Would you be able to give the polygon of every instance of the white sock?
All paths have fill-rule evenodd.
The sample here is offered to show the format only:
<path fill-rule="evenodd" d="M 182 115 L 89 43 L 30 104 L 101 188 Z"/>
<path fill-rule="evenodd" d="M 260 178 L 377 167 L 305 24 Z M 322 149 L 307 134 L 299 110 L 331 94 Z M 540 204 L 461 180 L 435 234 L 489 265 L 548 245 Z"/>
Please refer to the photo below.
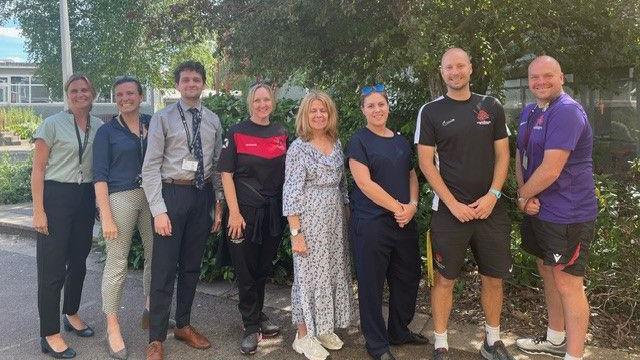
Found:
<path fill-rule="evenodd" d="M 493 346 L 495 342 L 500 340 L 500 326 L 496 327 L 493 327 L 485 323 L 485 327 L 486 341 L 488 346 Z"/>
<path fill-rule="evenodd" d="M 559 345 L 564 341 L 566 336 L 566 332 L 564 331 L 557 331 L 552 329 L 548 327 L 547 332 L 546 339 L 554 345 Z"/>
<path fill-rule="evenodd" d="M 572 356 L 567 353 L 566 352 L 564 359 L 565 360 L 582 360 L 582 357 L 576 357 Z"/>
<path fill-rule="evenodd" d="M 445 333 L 440 334 L 434 331 L 434 347 L 435 349 L 442 348 L 449 349 L 448 342 L 447 332 L 445 329 Z"/>

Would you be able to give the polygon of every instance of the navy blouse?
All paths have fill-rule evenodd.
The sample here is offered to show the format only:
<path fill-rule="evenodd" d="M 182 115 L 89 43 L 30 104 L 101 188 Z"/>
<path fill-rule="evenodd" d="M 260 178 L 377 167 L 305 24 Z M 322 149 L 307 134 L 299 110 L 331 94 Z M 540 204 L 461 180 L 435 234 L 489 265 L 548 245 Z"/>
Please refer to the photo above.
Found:
<path fill-rule="evenodd" d="M 139 137 L 119 122 L 118 117 L 114 116 L 109 122 L 99 128 L 94 140 L 93 157 L 94 183 L 101 181 L 107 182 L 109 194 L 113 193 L 135 189 L 140 187 L 140 175 L 146 149 L 146 136 L 140 141 Z M 151 116 L 146 114 L 141 114 L 140 120 L 145 129 L 148 129 Z"/>

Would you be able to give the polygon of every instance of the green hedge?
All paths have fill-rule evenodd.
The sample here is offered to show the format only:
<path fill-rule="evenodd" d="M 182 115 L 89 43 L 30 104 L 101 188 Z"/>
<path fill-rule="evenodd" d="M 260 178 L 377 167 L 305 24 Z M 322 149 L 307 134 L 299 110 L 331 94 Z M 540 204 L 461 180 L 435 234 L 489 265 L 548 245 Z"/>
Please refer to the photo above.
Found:
<path fill-rule="evenodd" d="M 0 153 L 0 204 L 12 204 L 31 201 L 30 179 L 32 164 L 31 157 L 23 161 L 14 161 L 8 152 Z"/>
<path fill-rule="evenodd" d="M 639 312 L 632 313 L 640 298 L 640 278 L 637 274 L 640 266 L 640 161 L 636 158 L 629 171 L 621 175 L 596 175 L 596 190 L 600 206 L 595 239 L 591 247 L 590 271 L 587 277 L 587 287 L 592 304 L 617 314 L 632 314 L 632 321 L 640 322 Z M 517 286 L 540 287 L 540 279 L 537 275 L 534 259 L 520 249 L 519 225 L 522 218 L 514 203 L 507 202 L 512 223 L 512 247 L 514 258 L 514 278 L 511 283 Z M 204 104 L 220 116 L 225 129 L 246 117 L 246 108 L 244 100 L 225 93 L 204 99 Z M 340 137 L 344 146 L 353 132 L 365 123 L 359 108 L 357 94 L 348 94 L 334 97 L 336 103 L 343 106 L 339 107 L 340 123 Z M 419 95 L 406 103 L 392 102 L 391 127 L 399 129 L 408 137 L 412 137 L 416 111 L 419 107 Z M 206 281 L 220 279 L 233 280 L 232 268 L 220 268 L 215 263 L 215 254 L 220 235 L 212 235 L 209 239 L 202 266 L 201 278 Z M 289 282 L 292 275 L 292 256 L 287 233 L 275 263 L 274 279 L 278 282 Z M 416 215 L 421 233 L 426 233 L 430 221 L 430 204 L 433 194 L 422 176 L 420 182 L 420 207 Z M 281 100 L 271 119 L 280 122 L 294 135 L 294 116 L 297 110 L 297 101 Z M 514 197 L 517 187 L 513 174 L 514 164 L 512 160 L 509 178 L 504 188 L 505 194 Z M 132 267 L 141 266 L 142 246 L 134 245 L 130 258 Z M 512 156 L 515 150 L 514 135 L 510 138 Z M 424 241 L 420 243 L 424 255 Z"/>

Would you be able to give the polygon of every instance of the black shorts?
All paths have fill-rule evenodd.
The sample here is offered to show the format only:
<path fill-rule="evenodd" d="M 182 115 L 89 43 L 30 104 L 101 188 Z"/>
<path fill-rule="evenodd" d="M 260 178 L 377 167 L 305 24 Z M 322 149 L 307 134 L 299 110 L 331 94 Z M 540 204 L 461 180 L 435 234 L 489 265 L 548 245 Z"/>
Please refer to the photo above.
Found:
<path fill-rule="evenodd" d="M 527 252 L 543 260 L 544 265 L 554 266 L 558 266 L 565 272 L 575 276 L 584 276 L 588 260 L 590 244 L 594 236 L 595 226 L 595 220 L 581 223 L 567 224 L 560 224 L 548 222 L 535 217 L 525 216 L 521 226 L 522 248 Z"/>
<path fill-rule="evenodd" d="M 432 245 L 434 264 L 442 276 L 448 279 L 454 279 L 458 277 L 464 263 L 467 247 L 471 246 L 480 274 L 491 277 L 504 279 L 512 277 L 512 258 L 510 246 L 510 239 L 511 223 L 505 208 L 498 202 L 490 216 L 483 220 L 474 220 L 463 223 L 453 216 L 447 208 L 443 206 L 437 211 L 433 211 L 431 222 Z"/>

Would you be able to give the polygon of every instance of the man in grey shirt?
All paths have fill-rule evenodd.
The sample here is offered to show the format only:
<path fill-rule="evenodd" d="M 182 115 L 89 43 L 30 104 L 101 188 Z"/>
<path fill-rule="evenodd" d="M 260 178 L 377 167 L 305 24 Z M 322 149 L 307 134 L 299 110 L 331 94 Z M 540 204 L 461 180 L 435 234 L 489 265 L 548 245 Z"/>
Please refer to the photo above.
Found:
<path fill-rule="evenodd" d="M 218 116 L 201 105 L 200 98 L 206 79 L 205 68 L 198 62 L 188 61 L 179 65 L 174 72 L 176 87 L 182 96 L 179 101 L 156 113 L 150 121 L 147 150 L 142 170 L 142 183 L 154 220 L 154 238 L 150 298 L 149 325 L 149 345 L 147 349 L 147 359 L 156 360 L 163 358 L 163 342 L 166 337 L 175 279 L 177 273 L 176 323 L 175 338 L 195 348 L 206 349 L 211 346 L 207 338 L 196 331 L 190 324 L 191 308 L 199 276 L 202 258 L 209 233 L 219 230 L 221 222 L 221 200 L 223 196 L 220 175 L 215 170 L 222 146 L 222 128 Z M 211 217 L 215 202 L 215 220 Z"/>

